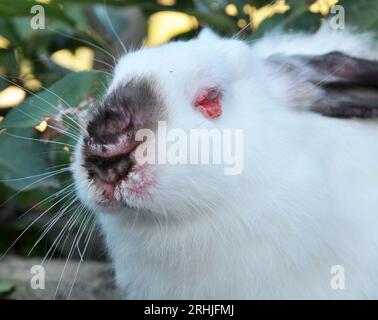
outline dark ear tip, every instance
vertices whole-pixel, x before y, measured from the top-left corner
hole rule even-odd
[[[299,103],[307,106],[309,102],[313,105],[308,106],[308,110],[330,117],[347,118],[360,118],[362,119],[378,117],[378,61],[354,57],[340,51],[335,50],[322,55],[277,55],[269,57],[267,61],[276,68],[284,66],[284,71],[294,82],[297,81],[297,85],[293,87],[291,94],[293,103],[300,107]],[[309,84],[313,89],[310,93],[308,89]],[[303,92],[308,92],[308,95],[303,95]],[[316,93],[316,98],[312,95]]]
[[[327,105],[319,105],[311,109],[311,111],[318,113],[324,116],[336,118],[347,119],[359,118],[360,119],[369,119],[378,118],[378,108],[375,109],[360,105],[356,107],[355,105],[341,106],[334,107]]]

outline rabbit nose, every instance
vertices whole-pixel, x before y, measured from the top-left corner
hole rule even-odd
[[[83,140],[82,154],[84,161],[83,165],[87,168],[88,174],[90,178],[97,179],[101,182],[115,182],[120,179],[127,176],[132,166],[136,163],[135,154],[136,149],[143,141],[136,141],[135,137],[139,129],[147,128],[151,130],[155,130],[159,119],[166,117],[166,108],[161,98],[156,90],[154,81],[149,79],[131,79],[130,81],[112,90],[101,103],[99,103],[93,113],[93,117],[89,122],[87,126],[87,134]]]
[[[91,144],[95,144],[102,145],[112,144],[116,142],[122,134],[126,134],[128,130],[129,126],[131,122],[130,115],[125,111],[119,108],[115,108],[111,109],[106,109],[97,114],[93,120],[88,124],[87,131],[90,138]]]
[[[137,130],[135,118],[128,111],[118,107],[101,109],[89,123],[87,127],[87,131],[88,135],[84,139],[85,154],[92,156],[96,156],[105,158],[109,158],[124,154],[130,153],[137,144],[135,137]]]
[[[84,165],[87,169],[89,178],[97,180],[104,183],[113,184],[126,177],[134,162],[130,159],[130,155],[140,142],[135,141],[135,134],[136,130],[132,124],[131,118],[126,111],[118,109],[113,109],[109,108],[100,112],[92,119],[87,128],[88,136],[84,138],[83,152],[84,158]]]

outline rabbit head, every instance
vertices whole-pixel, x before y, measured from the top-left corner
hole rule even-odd
[[[274,169],[282,154],[291,152],[290,145],[296,142],[296,126],[307,126],[306,122],[299,120],[303,113],[316,112],[311,116],[354,117],[377,117],[377,83],[378,65],[376,61],[355,58],[342,52],[333,50],[313,54],[280,50],[279,45],[267,53],[258,42],[254,47],[235,39],[222,39],[205,29],[196,40],[175,42],[126,54],[116,65],[111,83],[104,98],[88,117],[87,130],[77,147],[73,170],[79,196],[89,207],[101,212],[136,212],[146,216],[180,219],[195,215],[207,215],[217,212],[217,208],[244,201],[245,189],[252,191],[266,175],[271,179],[277,174]],[[203,155],[208,155],[208,163],[199,161]],[[203,143],[192,144],[194,138],[199,141],[204,137]],[[344,45],[351,45],[349,39]]]

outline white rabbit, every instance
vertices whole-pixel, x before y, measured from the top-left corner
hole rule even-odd
[[[196,40],[175,42],[126,54],[117,64],[108,92],[88,121],[88,132],[77,147],[72,167],[78,193],[83,202],[97,214],[115,270],[116,281],[125,298],[138,299],[313,299],[378,298],[378,120],[378,72],[378,53],[370,36],[322,28],[316,35],[273,34],[251,44],[235,39],[222,39],[205,29]],[[223,165],[179,165],[165,164],[137,165],[133,156],[135,131],[145,127],[156,130],[158,120],[167,121],[168,128],[243,129],[243,169],[241,174],[225,175]],[[196,107],[196,100],[204,91],[223,113],[217,117],[205,117]]]

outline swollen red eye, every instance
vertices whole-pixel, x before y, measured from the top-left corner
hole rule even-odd
[[[205,89],[200,92],[195,102],[195,107],[199,109],[206,117],[211,118],[215,118],[219,117],[222,113],[221,104],[221,93],[219,89],[217,88],[208,88],[210,89]]]

